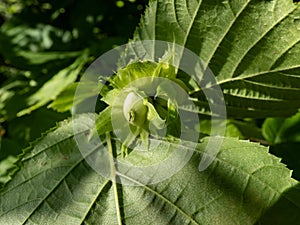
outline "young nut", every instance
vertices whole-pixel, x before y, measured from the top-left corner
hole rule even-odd
[[[147,118],[147,113],[148,109],[146,105],[144,105],[144,98],[136,93],[134,92],[130,92],[126,97],[124,102],[123,109],[123,113],[127,121],[133,125],[141,127],[145,122]]]

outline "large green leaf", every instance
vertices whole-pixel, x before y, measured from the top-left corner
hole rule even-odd
[[[161,40],[176,43],[191,50],[198,55],[213,72],[216,78],[215,85],[220,85],[223,91],[229,116],[238,118],[247,117],[258,117],[292,115],[300,106],[300,63],[299,59],[300,49],[300,10],[299,5],[293,4],[292,0],[272,0],[268,1],[254,0],[227,0],[223,1],[215,0],[194,0],[190,1],[182,0],[159,0],[150,1],[150,5],[142,19],[140,26],[136,31],[133,41],[150,40]],[[205,115],[209,105],[205,101],[205,96],[198,91],[192,95],[197,98],[196,107],[186,107],[187,110],[195,111]],[[147,52],[147,57],[155,58],[157,49],[154,42],[152,46],[139,46],[135,51],[128,54],[131,58],[133,54],[143,57]]]
[[[208,140],[208,138],[198,144],[192,157],[185,167],[173,176],[157,184],[144,185],[135,177],[129,177],[123,174],[117,174],[124,180],[137,186],[132,186],[117,184],[108,179],[101,176],[92,169],[83,158],[74,139],[74,135],[83,142],[87,143],[89,131],[93,128],[94,114],[83,114],[71,122],[65,121],[60,124],[57,129],[35,143],[33,147],[25,152],[20,163],[20,169],[2,192],[0,196],[0,218],[1,224],[9,225],[28,224],[122,224],[176,224],[180,225],[185,224],[253,224],[259,220],[260,216],[278,200],[283,197],[284,205],[276,205],[277,210],[287,204],[291,206],[290,210],[299,210],[299,201],[281,194],[296,185],[296,181],[290,178],[290,171],[275,157],[269,154],[266,147],[245,141],[241,141],[231,138],[225,138],[220,151],[217,157],[207,170],[199,173],[198,166]],[[170,148],[179,147],[183,150],[192,150],[193,143],[185,142],[179,145],[164,140],[161,146],[155,154],[162,157]],[[129,160],[138,164],[143,163],[141,154],[133,152],[128,159],[119,158],[119,160]],[[108,136],[107,145],[118,149],[118,144]],[[266,214],[263,222],[273,217],[271,211],[267,211],[272,215]],[[74,134],[73,124],[77,128]],[[297,219],[291,224],[297,224]],[[113,165],[111,170],[116,170]]]

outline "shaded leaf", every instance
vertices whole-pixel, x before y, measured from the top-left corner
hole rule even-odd
[[[27,114],[36,109],[44,105],[53,100],[70,84],[74,82],[88,59],[88,51],[84,51],[81,56],[77,58],[75,62],[68,67],[60,71],[42,86],[41,88],[28,98],[27,103],[30,107],[22,110],[16,115],[21,116]]]
[[[16,56],[20,56],[26,59],[27,59],[28,63],[31,64],[41,64],[49,62],[55,60],[61,60],[63,59],[77,57],[83,53],[81,52],[35,52],[19,51]]]
[[[215,121],[214,123],[214,127],[215,125],[217,130],[219,125],[221,127],[226,127],[225,133],[224,136],[229,137],[238,137],[241,139],[249,139],[255,141],[264,140],[261,129],[256,126],[253,122],[249,121],[245,121],[229,119],[230,120],[222,121]],[[198,128],[197,129],[198,131],[208,135],[211,135],[211,120],[201,120]]]
[[[299,112],[294,115],[290,117],[286,118],[267,118],[263,124],[262,128],[263,134],[265,138],[269,143],[271,145],[270,150],[273,154],[281,158],[282,158],[282,162],[286,164],[293,172],[293,177],[300,181],[300,120],[300,114]]]
[[[56,125],[57,121],[61,121],[70,115],[69,113],[58,113],[50,109],[43,107],[36,110],[30,114],[25,116],[16,118],[9,122],[7,130],[10,138],[19,144],[23,148],[27,147],[29,143],[41,136],[41,134],[45,132]],[[2,151],[11,151],[11,149],[7,149],[3,148]]]
[[[99,90],[99,86],[93,82],[86,82],[83,84],[81,84],[82,88],[80,88],[80,92],[76,92],[78,86],[78,82],[71,84],[64,89],[57,97],[48,107],[53,109],[59,112],[63,112],[71,110],[73,106],[75,106],[79,104],[90,97],[97,95],[98,95]],[[76,93],[76,98],[74,98],[75,94]]]
[[[268,141],[272,144],[278,144],[292,142],[300,142],[300,113],[298,113],[288,118],[267,118],[263,125],[263,134],[267,141]]]
[[[272,207],[268,209],[266,213],[263,215],[258,224],[268,225],[271,224],[273,225],[292,224],[296,225],[300,224],[299,221],[300,217],[299,210],[300,204],[299,206],[300,198],[299,192],[300,190],[300,184],[298,184],[293,187],[286,190],[282,195],[278,201]]]
[[[8,157],[0,161],[0,189],[3,183],[4,184],[10,180],[10,173],[16,168],[15,163],[17,160],[17,158],[13,156],[8,156]]]

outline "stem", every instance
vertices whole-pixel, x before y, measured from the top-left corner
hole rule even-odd
[[[114,192],[116,207],[117,217],[118,225],[122,225],[122,219],[120,211],[119,197],[117,187],[116,175],[116,171],[114,159],[113,150],[111,140],[110,132],[106,132],[106,137],[107,145],[110,156],[110,172],[111,170],[110,178],[113,183]]]

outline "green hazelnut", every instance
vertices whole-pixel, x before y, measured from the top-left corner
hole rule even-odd
[[[147,119],[147,113],[148,109],[146,105],[144,103],[144,98],[136,93],[137,92],[130,92],[126,97],[123,106],[123,113],[127,121],[133,125],[138,126],[140,127],[144,125],[144,124]]]

